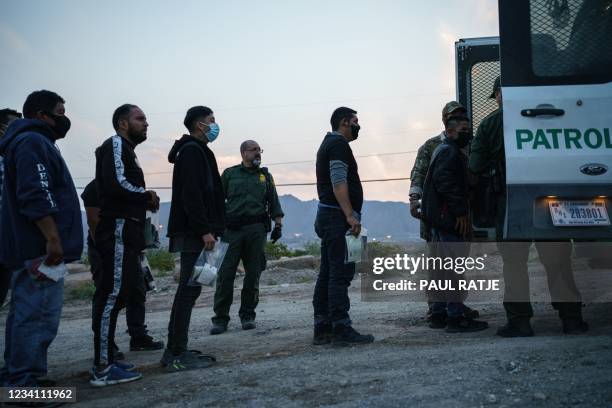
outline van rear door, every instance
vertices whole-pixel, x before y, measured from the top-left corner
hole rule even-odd
[[[507,191],[507,209],[503,237],[510,240],[535,239],[549,240],[564,239],[611,239],[612,187],[612,0],[499,0],[501,72]]]
[[[500,74],[499,49],[499,37],[482,37],[478,38],[460,39],[455,44],[457,101],[466,107],[472,128],[475,132],[482,120],[498,107],[494,99],[489,98],[494,81]],[[484,241],[494,241],[496,236],[495,229],[495,215],[486,210],[487,204],[482,200],[474,200],[471,205],[474,239]],[[480,183],[474,196],[484,196],[484,185]]]

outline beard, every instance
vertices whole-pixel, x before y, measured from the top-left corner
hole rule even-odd
[[[130,140],[137,145],[143,142],[147,139],[146,130],[137,131],[136,129],[135,129],[130,125],[129,124],[127,134]]]

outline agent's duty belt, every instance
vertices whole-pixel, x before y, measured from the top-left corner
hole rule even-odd
[[[229,217],[226,220],[226,225],[228,229],[237,230],[244,226],[255,224],[262,223],[264,224],[268,222],[268,215],[264,213],[264,214],[253,216],[247,216]]]

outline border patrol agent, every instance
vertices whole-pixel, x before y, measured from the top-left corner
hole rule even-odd
[[[264,252],[267,234],[272,230],[271,238],[274,243],[281,237],[283,214],[272,176],[265,167],[260,167],[262,150],[255,141],[247,140],[240,145],[242,163],[225,170],[222,175],[222,181],[226,202],[225,212],[226,228],[222,240],[230,244],[222,265],[218,273],[214,301],[214,309],[215,315],[212,319],[213,325],[209,333],[213,335],[225,332],[230,319],[229,313],[233,298],[233,289],[238,264],[242,258],[245,272],[239,315],[244,330],[255,329],[256,308],[259,298],[259,280],[266,263]],[[275,228],[271,229],[271,219],[275,220]]]
[[[494,196],[492,201],[496,206],[494,213],[497,230],[497,242],[502,241],[503,224],[506,210],[505,205],[506,200],[505,159],[503,127],[503,110],[500,77],[495,80],[490,98],[495,98],[500,108],[483,119],[471,144],[469,160],[469,168],[473,173],[490,177],[492,187],[490,194]],[[507,318],[507,324],[496,331],[498,335],[504,337],[527,337],[535,335],[529,321],[533,316],[533,310],[529,298],[529,280],[527,263],[531,242],[504,242],[499,247],[503,262],[503,271],[505,286],[504,302]],[[536,242],[536,248],[547,273],[549,290],[553,299],[562,297],[559,293],[570,293],[575,302],[552,302],[553,308],[557,310],[562,321],[562,329],[565,334],[578,334],[585,333],[589,327],[582,317],[580,293],[575,283],[571,266],[571,256],[572,248],[570,242],[562,242],[543,244]]]

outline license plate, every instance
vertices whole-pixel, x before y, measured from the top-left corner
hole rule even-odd
[[[604,200],[590,201],[573,201],[549,200],[549,207],[554,226],[606,226],[610,225],[610,221]]]

